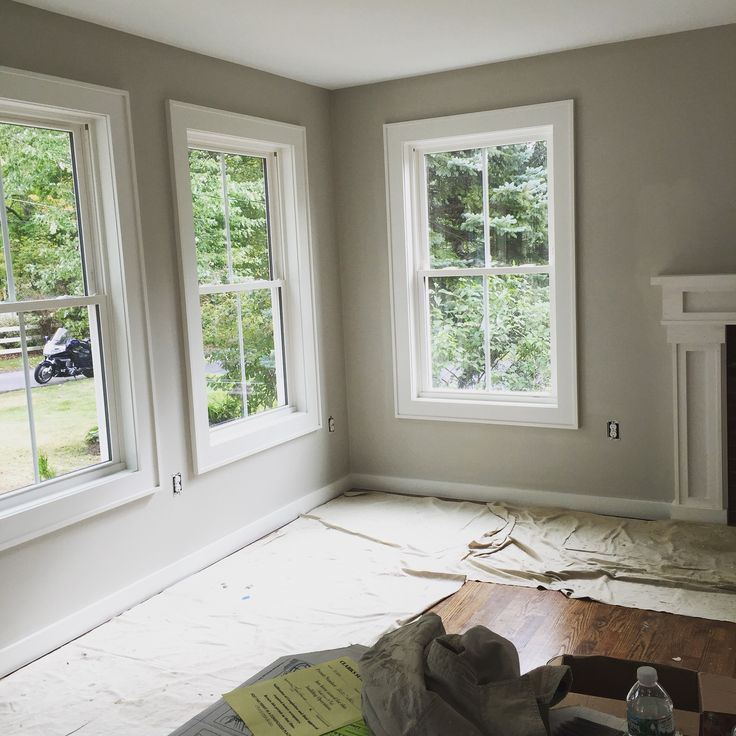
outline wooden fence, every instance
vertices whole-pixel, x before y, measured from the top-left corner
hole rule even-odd
[[[0,327],[0,356],[13,356],[21,354],[20,329],[18,325],[13,326]],[[26,326],[27,341],[32,342],[40,338],[38,326]],[[33,352],[42,350],[42,345],[28,345],[28,351]]]

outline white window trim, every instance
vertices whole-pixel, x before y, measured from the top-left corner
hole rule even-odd
[[[391,281],[395,408],[397,418],[405,418],[569,428],[578,428],[577,397],[575,289],[573,100],[384,125],[389,250]],[[420,294],[422,231],[425,227],[417,193],[423,177],[417,165],[418,154],[531,140],[535,138],[548,140],[550,236],[550,292],[553,386],[551,395],[473,393],[425,390],[421,371],[427,362],[421,315]]]
[[[200,474],[291,440],[321,428],[318,356],[310,230],[305,127],[297,126],[169,100],[169,116],[179,248],[181,287],[185,325],[191,434],[195,472]],[[210,430],[207,411],[197,268],[188,155],[189,146],[203,146],[226,152],[249,152],[276,153],[277,191],[281,219],[275,225],[282,236],[275,241],[285,249],[279,256],[283,267],[283,313],[288,405]]]
[[[128,92],[8,68],[0,67],[0,108],[6,114],[42,119],[54,118],[67,124],[89,126],[92,176],[99,211],[98,236],[101,243],[94,261],[107,292],[107,334],[103,335],[106,371],[112,388],[108,391],[111,419],[115,424],[120,459],[0,495],[0,551],[154,493],[159,485],[156,463],[155,425],[145,284]]]

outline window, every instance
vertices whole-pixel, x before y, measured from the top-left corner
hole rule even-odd
[[[392,279],[397,417],[403,417],[564,427],[577,427],[575,347],[572,101],[386,125],[385,132]]]
[[[127,113],[127,98],[124,93],[0,68],[4,96],[0,98],[0,406],[0,433],[4,437],[0,481],[0,549],[152,492],[155,488],[152,414],[135,197]]]
[[[202,472],[318,429],[320,425],[317,362],[308,220],[305,131],[300,127],[170,102],[170,117],[179,228],[184,307],[187,331],[191,416],[197,473]]]

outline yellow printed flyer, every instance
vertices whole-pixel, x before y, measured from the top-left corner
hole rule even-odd
[[[223,697],[241,718],[255,736],[321,736],[361,720],[361,682],[357,664],[351,659],[346,657],[333,660],[252,685],[238,688]]]
[[[351,724],[331,732],[326,736],[373,736],[363,720],[361,720]]]

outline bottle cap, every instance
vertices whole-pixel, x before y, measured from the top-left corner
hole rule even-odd
[[[650,666],[642,666],[637,669],[637,680],[643,685],[649,687],[654,686],[657,682],[657,672],[655,668]]]

